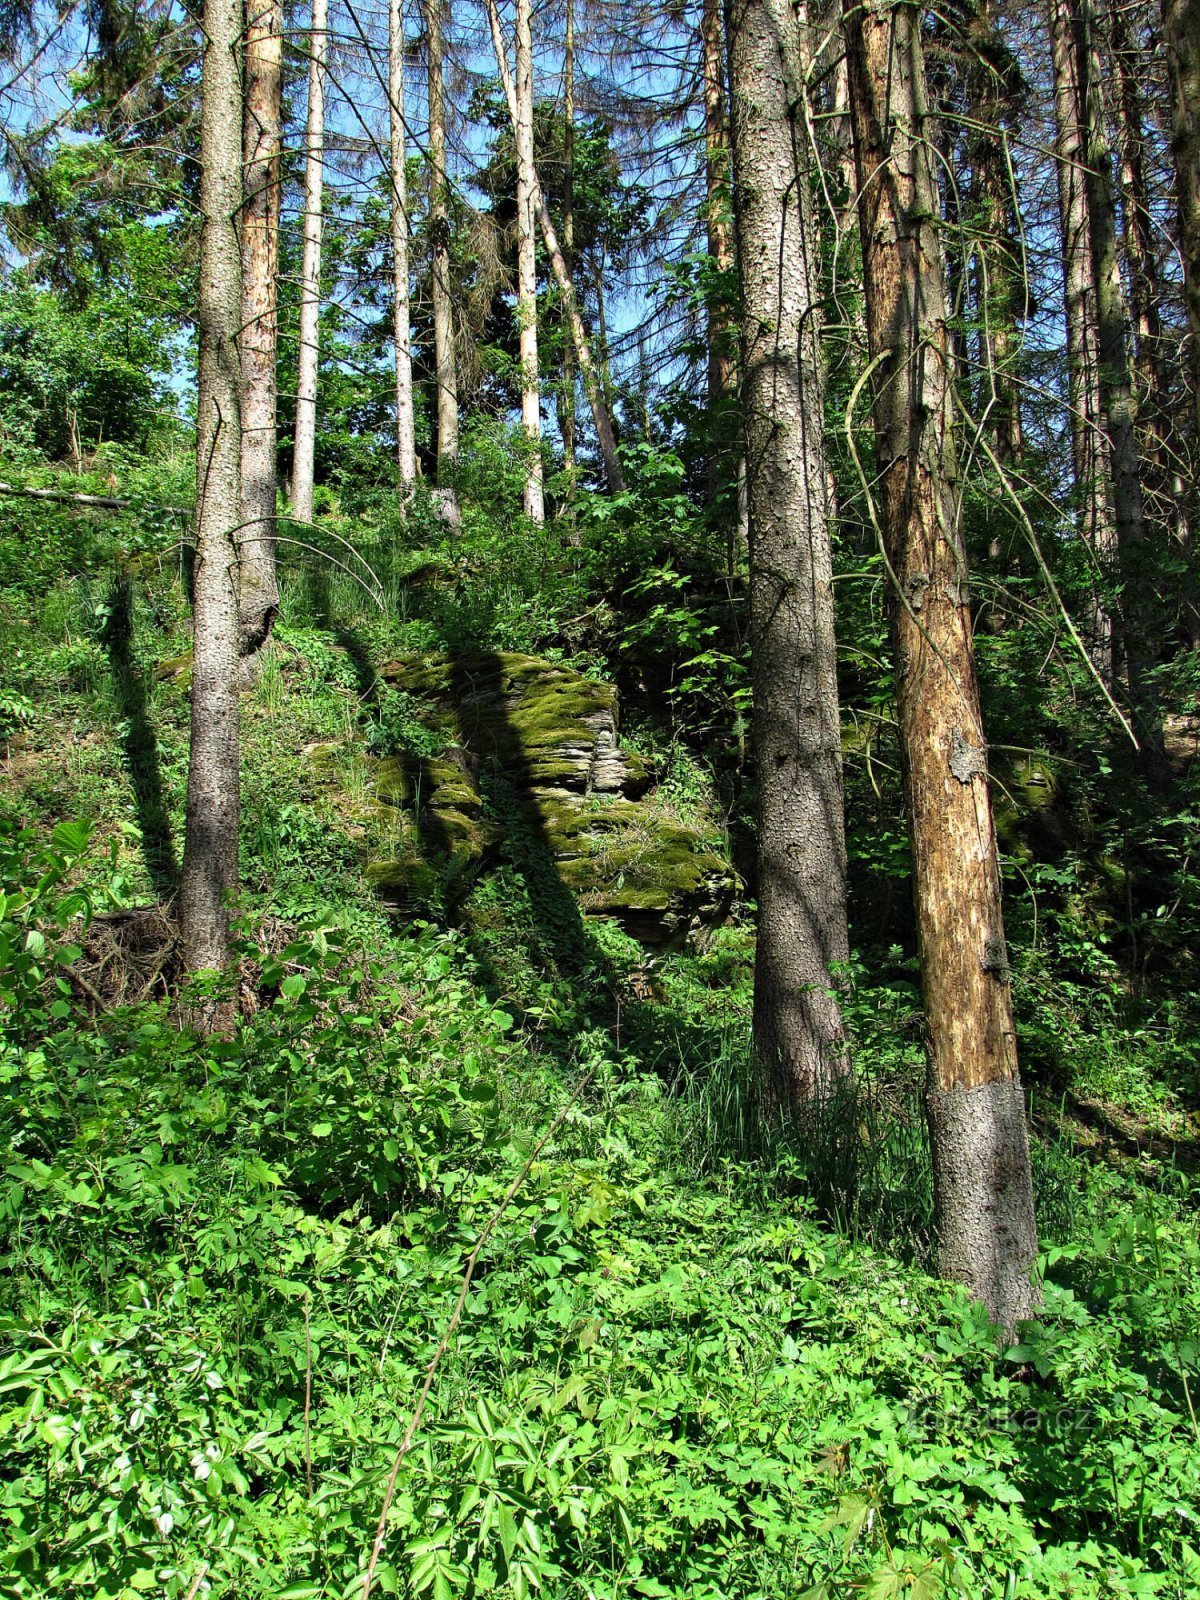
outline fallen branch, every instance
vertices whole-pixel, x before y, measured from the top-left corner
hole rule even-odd
[[[379,1560],[385,1540],[387,1519],[394,1496],[400,1468],[410,1450],[421,1422],[436,1373],[461,1318],[479,1257],[507,1208],[520,1189],[537,1158],[578,1101],[594,1075],[594,1068],[579,1083],[568,1102],[561,1109],[528,1157],[479,1235],[469,1256],[454,1310],[427,1366],[412,1417],[397,1452],[388,1477],[380,1516],[359,1600],[369,1600]]]
[[[97,509],[120,511],[133,508],[133,502],[116,497],[50,489],[29,487],[0,483],[0,495],[23,497],[56,503],[71,504]],[[170,506],[159,506],[152,508],[162,513],[188,517],[192,515],[192,509]]]

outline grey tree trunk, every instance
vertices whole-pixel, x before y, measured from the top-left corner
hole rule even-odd
[[[880,524],[891,577],[889,592],[903,777],[913,855],[916,916],[928,1042],[927,1110],[933,1158],[940,1269],[966,1286],[1008,1334],[1037,1302],[1030,1275],[1037,1248],[1027,1130],[1017,1064],[998,863],[976,679],[953,428],[952,347],[947,317],[939,203],[917,7],[888,0],[843,0],[873,395]]]
[[[516,112],[515,141],[517,176],[518,277],[517,286],[522,421],[527,453],[523,501],[525,514],[537,526],[545,521],[542,459],[536,282],[536,177],[533,128],[534,94],[531,0],[517,0],[515,39],[516,76],[515,87]]]
[[[564,152],[563,191],[563,227],[562,250],[566,273],[573,283],[574,258],[575,100],[575,0],[566,0],[565,11],[563,75]],[[568,501],[573,509],[577,484],[575,367],[572,341],[568,340],[563,349],[563,373],[560,395],[559,413]],[[578,534],[572,522],[571,543],[578,543]]]
[[[313,511],[313,487],[319,347],[319,316],[323,205],[324,101],[328,37],[328,0],[312,0],[305,171],[300,332],[291,506],[297,519],[311,523]]]
[[[409,225],[405,158],[404,83],[405,50],[403,0],[389,0],[389,115],[391,183],[392,187],[391,234],[393,253],[393,325],[397,431],[397,466],[402,499],[406,498],[417,477],[414,407],[412,377],[409,263]]]
[[[824,386],[820,345],[819,274],[810,210],[809,165],[802,114],[801,44],[796,16],[788,0],[735,0],[727,12],[735,221],[741,276],[741,387],[748,482],[753,743],[759,790],[758,921],[753,1028],[764,1108],[768,1115],[797,1110],[826,1095],[849,1068],[837,991],[837,967],[848,960],[842,773],[824,429]]]
[[[1099,363],[1099,394],[1112,490],[1117,566],[1122,586],[1120,642],[1143,775],[1151,786],[1160,790],[1170,781],[1163,736],[1162,714],[1153,678],[1161,622],[1153,602],[1143,504],[1142,461],[1136,432],[1137,406],[1128,343],[1128,312],[1118,250],[1112,156],[1106,123],[1090,0],[1079,0],[1078,62],[1085,130],[1085,187],[1087,193]]]
[[[459,446],[458,386],[450,270],[450,222],[446,154],[442,14],[442,0],[425,0],[429,131],[428,154],[430,168],[431,292],[433,314],[437,428],[436,476],[448,522],[457,524],[459,517],[456,486]]]
[[[192,692],[185,842],[178,908],[183,955],[188,972],[226,969],[229,958],[229,899],[238,884],[239,771],[238,766],[238,697],[239,633],[237,531],[241,518],[240,456],[241,446],[239,331],[243,306],[238,215],[242,201],[243,118],[239,50],[244,22],[240,0],[206,0],[203,21],[204,45],[201,123],[201,220],[198,321],[199,347]]]
[[[240,644],[243,657],[252,657],[267,642],[278,606],[275,532],[277,473],[276,387],[278,231],[280,191],[282,0],[252,0],[253,12],[246,27],[244,132],[245,198],[242,215],[242,327],[241,338],[242,410],[241,470],[242,516],[239,595]]]

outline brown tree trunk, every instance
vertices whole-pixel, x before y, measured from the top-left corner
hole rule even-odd
[[[1200,0],[1162,0],[1163,41],[1166,55],[1170,101],[1171,148],[1176,179],[1179,244],[1183,263],[1193,391],[1196,413],[1196,439],[1200,443]]]
[[[1163,737],[1162,715],[1152,675],[1158,652],[1159,621],[1153,601],[1143,504],[1142,463],[1136,432],[1137,408],[1127,339],[1128,311],[1120,270],[1111,153],[1104,113],[1100,71],[1089,0],[1079,0],[1078,71],[1084,116],[1086,187],[1097,325],[1100,401],[1111,483],[1117,563],[1122,589],[1120,640],[1142,772],[1153,788],[1163,788],[1169,780]]]
[[[716,269],[724,274],[733,267],[733,240],[727,208],[729,154],[725,107],[723,33],[720,0],[703,0],[701,20],[705,119],[705,213],[708,253]],[[727,336],[729,321],[728,308],[719,301],[708,304],[708,404],[712,411],[729,395],[733,375]]]
[[[180,888],[179,914],[183,956],[187,971],[224,970],[229,960],[228,899],[237,887],[239,794],[238,741],[239,634],[237,532],[240,521],[241,383],[237,345],[243,307],[238,216],[242,200],[243,118],[238,52],[244,25],[241,0],[206,0],[203,22],[204,52],[202,81],[197,460],[191,721],[184,856]]]
[[[625,485],[618,455],[610,408],[600,374],[593,359],[571,279],[535,167],[533,173],[533,199],[544,244],[566,313],[582,381],[592,414],[609,490],[614,493],[623,492]],[[515,133],[518,116],[515,84],[508,60],[496,0],[485,0],[496,61]]]
[[[951,384],[952,352],[947,322],[937,191],[917,7],[880,0],[843,0],[856,160],[882,531],[891,578],[890,601],[904,785],[911,840],[929,1067],[927,1106],[933,1159],[940,1268],[945,1275],[964,1284],[1008,1333],[1037,1302],[1029,1277],[1037,1246],[1024,1101],[1018,1075],[998,862],[975,672],[965,550],[960,527]]]
[[[430,169],[431,292],[433,316],[437,427],[436,481],[443,495],[443,504],[447,520],[456,525],[459,519],[456,485],[459,444],[458,419],[458,386],[450,270],[450,228],[446,149],[442,17],[442,0],[425,0],[429,129],[428,150]]]
[[[541,435],[536,268],[536,231],[534,141],[534,87],[531,0],[517,0],[515,38],[516,76],[515,80],[518,262],[517,287],[522,421],[527,453],[523,501],[525,514],[538,527],[545,521]]]
[[[276,384],[278,234],[280,187],[282,0],[249,0],[253,9],[246,28],[244,133],[245,199],[242,215],[242,314],[241,353],[242,395],[240,576],[239,581],[240,645],[243,656],[253,656],[267,641],[278,606],[275,533],[277,473]]]
[[[1161,313],[1165,292],[1159,267],[1146,158],[1146,104],[1142,86],[1150,55],[1137,40],[1124,7],[1116,5],[1109,12],[1111,51],[1117,90],[1116,101],[1124,223],[1122,236],[1128,283],[1140,425],[1144,435],[1148,492],[1181,552],[1184,563],[1181,600],[1182,621],[1193,649],[1200,646],[1200,619],[1190,525],[1194,501],[1186,452],[1180,450],[1171,422],[1170,389]]]
[[[1085,179],[1084,116],[1078,61],[1078,44],[1071,0],[1049,0],[1048,16],[1055,92],[1055,148],[1059,197],[1068,373],[1068,393],[1075,488],[1079,503],[1079,531],[1102,573],[1110,571],[1115,561],[1115,533],[1105,474],[1101,471],[1099,373],[1089,211]],[[1089,650],[1099,674],[1111,684],[1114,680],[1112,620],[1098,589],[1092,602],[1086,633]]]
[[[758,917],[753,1028],[764,1109],[768,1115],[793,1112],[828,1094],[849,1067],[838,999],[839,967],[848,960],[842,775],[824,427],[824,385],[820,339],[820,286],[811,207],[806,131],[802,119],[801,41],[795,12],[787,0],[733,0],[728,13],[735,224],[741,275],[741,391],[748,476],[753,743],[759,792]]]
[[[391,183],[392,187],[391,234],[393,253],[393,328],[397,429],[397,466],[402,501],[406,499],[417,477],[414,404],[412,378],[409,266],[409,224],[407,190],[404,91],[405,46],[403,0],[389,0],[389,115]]]
[[[304,193],[303,246],[298,373],[291,500],[294,515],[302,522],[312,522],[319,345],[319,317],[323,206],[324,97],[328,43],[328,0],[312,0]]]
[[[972,174],[972,223],[978,234],[976,302],[982,321],[981,354],[984,367],[989,430],[997,457],[1003,462],[1016,462],[1022,453],[1021,393],[1015,368],[1021,351],[1018,324],[1025,298],[1022,261],[1014,245],[1016,204],[1006,131],[1012,117],[1012,78],[1017,70],[997,30],[990,0],[975,0],[966,20],[966,41],[971,54],[967,88],[970,116],[977,125],[969,129],[967,150]]]

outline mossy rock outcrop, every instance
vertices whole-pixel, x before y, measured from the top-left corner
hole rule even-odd
[[[414,837],[390,858],[370,863],[367,876],[389,900],[401,905],[430,892],[431,875],[450,873],[462,884],[487,864],[507,825],[529,869],[541,867],[575,895],[585,915],[617,918],[631,934],[650,944],[673,940],[722,919],[737,887],[737,875],[698,830],[668,816],[650,793],[650,776],[640,756],[619,746],[617,690],[556,663],[521,654],[499,652],[458,657],[418,657],[392,662],[379,673],[383,683],[407,695],[427,728],[445,738],[446,748],[437,758],[391,757],[377,763],[376,792],[381,804],[403,808],[415,817]]]

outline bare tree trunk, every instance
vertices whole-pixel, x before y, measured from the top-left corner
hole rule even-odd
[[[393,254],[393,323],[397,432],[397,460],[401,498],[405,501],[417,478],[414,405],[412,375],[409,264],[409,238],[404,115],[404,80],[405,48],[403,0],[389,0],[389,109],[391,182],[392,186],[391,235]]]
[[[1200,0],[1162,0],[1163,42],[1165,47],[1170,95],[1171,147],[1175,172],[1178,215],[1178,239],[1184,267],[1184,290],[1188,321],[1193,394],[1196,411],[1196,440],[1200,445]]]
[[[312,0],[304,197],[304,215],[299,354],[292,487],[292,510],[299,521],[311,522],[313,513],[313,486],[319,346],[319,319],[323,199],[324,99],[328,42],[328,0]]]
[[[249,0],[253,10],[246,27],[244,132],[245,200],[242,215],[242,311],[241,356],[242,392],[241,487],[242,500],[239,591],[240,646],[243,657],[253,656],[268,639],[278,605],[275,531],[277,472],[276,385],[278,233],[280,190],[282,0]]]
[[[428,146],[430,169],[430,217],[432,268],[432,294],[437,402],[437,438],[436,477],[448,520],[455,525],[459,520],[456,484],[459,446],[457,365],[454,334],[450,268],[450,229],[446,159],[442,17],[442,0],[425,0],[429,129]]]
[[[591,410],[609,490],[614,493],[623,492],[625,486],[612,424],[610,406],[603,390],[584,327],[572,281],[535,167],[533,173],[533,201],[546,250],[567,316],[581,377]],[[496,61],[515,133],[518,117],[515,85],[509,64],[496,0],[485,0]]]
[[[229,960],[228,898],[237,888],[239,792],[238,741],[239,634],[237,532],[241,519],[241,385],[238,340],[243,305],[238,217],[242,199],[243,119],[238,53],[244,24],[241,0],[206,0],[203,22],[204,49],[201,121],[201,220],[198,325],[197,464],[191,722],[184,856],[178,914],[186,970],[225,970]]]
[[[997,854],[976,680],[953,429],[952,350],[947,324],[938,200],[917,7],[888,0],[844,0],[875,424],[881,529],[891,574],[890,601],[904,785],[913,854],[917,926],[929,1055],[927,1107],[933,1157],[940,1270],[965,1285],[1007,1333],[1032,1312],[1037,1299],[1029,1278],[1037,1246],[1024,1101],[1018,1074]]]
[[[1100,419],[1099,374],[1088,199],[1085,181],[1084,118],[1075,23],[1070,0],[1049,0],[1048,15],[1055,91],[1055,145],[1060,215],[1068,373],[1068,392],[1075,486],[1080,508],[1080,534],[1104,573],[1115,563],[1115,533],[1105,476],[1100,469]],[[1112,621],[1103,597],[1097,592],[1093,599],[1087,630],[1089,651],[1099,673],[1111,683],[1114,678]]]
[[[759,791],[757,945],[753,1037],[766,1113],[792,1112],[827,1094],[850,1068],[837,998],[838,966],[848,960],[842,777],[824,429],[824,382],[820,344],[819,275],[811,213],[808,149],[802,115],[801,43],[796,16],[788,0],[732,0],[728,27],[736,231],[741,274],[741,384],[749,499],[751,644],[754,701],[753,740]]]
[[[1112,176],[1112,157],[1105,120],[1090,0],[1080,0],[1078,73],[1081,87],[1085,134],[1085,184],[1087,192],[1099,362],[1099,388],[1112,490],[1117,563],[1122,589],[1120,640],[1143,773],[1151,787],[1162,788],[1170,781],[1163,740],[1162,715],[1152,675],[1156,663],[1159,623],[1151,597],[1151,578],[1143,509],[1142,464],[1136,433],[1137,410],[1127,339],[1128,310],[1120,270]]]
[[[524,508],[527,518],[540,527],[545,521],[542,460],[536,281],[536,220],[534,198],[536,183],[533,128],[534,94],[531,0],[517,0],[515,39],[516,74],[515,89],[516,108],[515,141],[517,181],[518,280],[517,285],[522,420],[527,452],[524,492]]]

